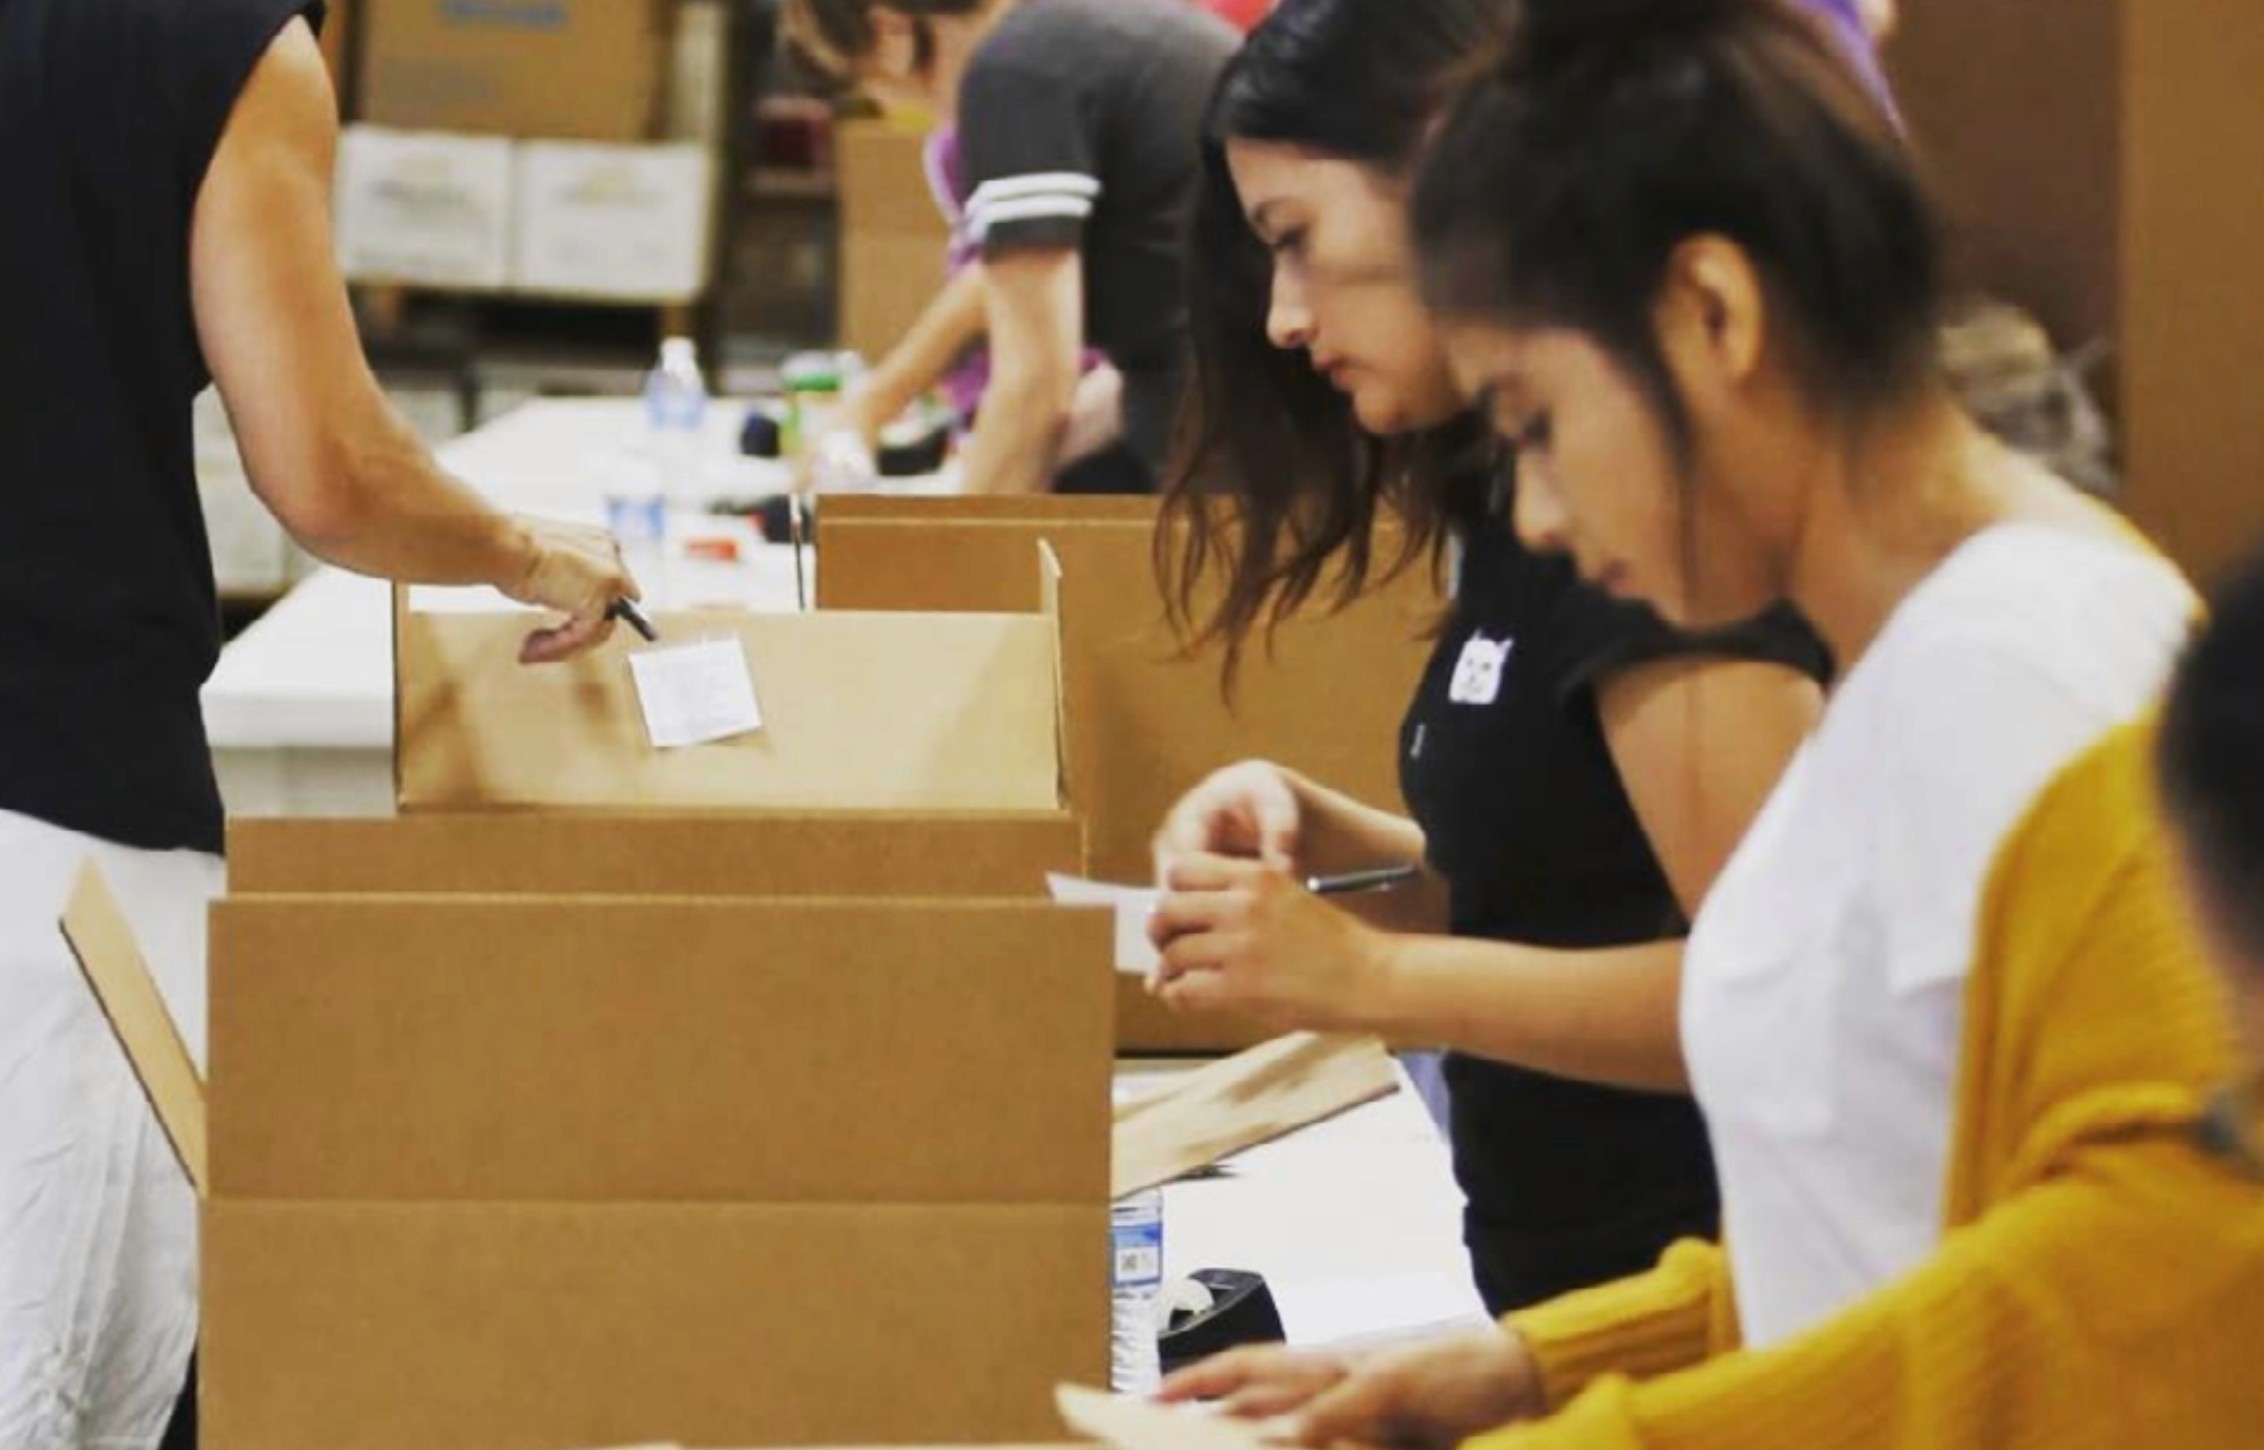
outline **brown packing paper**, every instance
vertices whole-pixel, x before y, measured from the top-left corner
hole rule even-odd
[[[119,906],[99,868],[91,863],[81,868],[60,927],[129,1058],[192,1186],[201,1194],[208,1183],[208,1131],[203,1085]]]
[[[1157,1186],[1398,1091],[1399,1075],[1386,1049],[1376,1039],[1300,1033],[1286,1036],[1193,1073],[1163,1092],[1117,1109],[1112,1158],[1112,1196],[1119,1197]]]
[[[1082,869],[1082,830],[1069,814],[843,813],[658,814],[570,813],[432,813],[387,820],[239,820],[230,826],[228,869],[233,893],[350,893],[555,895],[1036,897],[1048,872]]]
[[[548,808],[725,810],[759,808],[1049,812],[1061,804],[1055,625],[1041,616],[754,615],[718,612],[664,616],[658,623],[667,642],[736,637],[745,647],[764,719],[762,731],[719,744],[671,752],[650,749],[622,651],[605,650],[566,665],[527,670],[516,662],[528,616],[397,611],[397,785],[403,809]]]
[[[1111,1065],[1109,919],[1035,903],[261,897],[221,902],[212,922],[213,1192],[247,1199],[840,1203],[1103,1202]]]

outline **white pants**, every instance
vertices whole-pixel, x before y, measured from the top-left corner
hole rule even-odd
[[[58,920],[79,864],[91,857],[103,867],[200,1069],[205,1049],[205,909],[224,884],[219,858],[192,852],[154,853],[123,848],[0,811],[0,1450],[146,1449],[159,1441],[181,1388],[196,1334],[196,1204],[162,1130],[59,931]]]

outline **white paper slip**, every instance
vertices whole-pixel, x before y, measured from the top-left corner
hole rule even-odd
[[[1117,972],[1144,977],[1155,973],[1161,961],[1148,936],[1149,921],[1162,894],[1154,889],[1120,886],[1049,872],[1047,882],[1054,903],[1067,906],[1109,907],[1115,911],[1115,964]]]
[[[762,719],[743,645],[734,638],[647,650],[630,656],[629,661],[651,744],[657,749],[674,749],[722,741],[761,729]]]

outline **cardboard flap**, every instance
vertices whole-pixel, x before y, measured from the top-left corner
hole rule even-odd
[[[411,612],[401,618],[397,655],[399,798],[404,810],[510,807],[652,809],[1052,810],[1060,804],[1058,654],[1053,623],[1037,615],[676,614],[657,620],[666,645],[736,638],[745,650],[764,720],[761,731],[716,745],[659,752],[648,741],[623,649],[611,647],[567,665],[529,668],[516,662],[529,615]]]
[[[1062,567],[1059,557],[1050,541],[1041,539],[1038,544],[1041,611],[1052,627],[1054,650],[1054,678],[1056,694],[1056,745],[1059,773],[1057,778],[1062,800],[1070,800],[1071,764],[1065,673],[1065,647],[1062,623]]]
[[[1400,1077],[1387,1051],[1377,1039],[1300,1033],[1285,1036],[1195,1072],[1167,1090],[1117,1109],[1113,1138],[1112,1195],[1118,1197],[1160,1185],[1397,1091]]]
[[[91,861],[81,868],[60,927],[125,1051],[193,1187],[201,1197],[207,1186],[207,1123],[204,1087],[128,924],[99,868]]]
[[[231,894],[638,895],[701,897],[1039,897],[1047,872],[1077,872],[1083,853],[1080,825],[1067,813],[992,814],[871,812],[747,813],[480,812],[423,814],[389,819],[238,819],[229,825],[228,870]]]
[[[961,1204],[1102,1203],[1108,1179],[1113,986],[1109,920],[1044,903],[272,896],[222,901],[212,917],[213,1196],[281,1200]]]

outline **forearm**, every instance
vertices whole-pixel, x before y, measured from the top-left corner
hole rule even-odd
[[[1677,1022],[1682,943],[1675,941],[1624,948],[1556,950],[1478,939],[1434,935],[1393,937],[1386,945],[1386,964],[1378,990],[1360,1005],[1363,1028],[1398,1042],[1434,1043],[1469,1055],[1589,1082],[1644,1091],[1679,1092],[1689,1089]]]
[[[967,349],[981,340],[985,332],[985,304],[980,272],[970,269],[961,271],[932,302],[884,361],[869,375],[854,401],[850,421],[871,445],[877,442],[878,432],[936,384]]]
[[[1025,495],[1047,491],[1068,423],[1069,404],[1074,392],[1074,373],[1042,367],[996,374],[982,407],[978,423],[962,459],[966,490],[976,494]]]
[[[322,561],[359,573],[410,583],[491,586],[507,590],[520,583],[534,562],[533,546],[523,527],[442,470],[427,448],[381,395],[338,417],[325,432],[313,467],[319,471],[323,486],[282,495],[278,513],[293,538]]]

